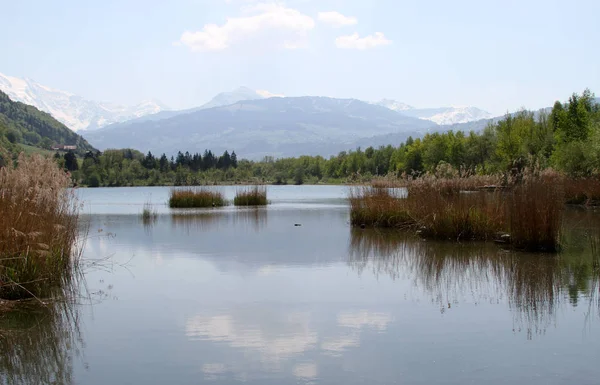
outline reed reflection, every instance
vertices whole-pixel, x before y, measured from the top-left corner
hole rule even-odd
[[[82,344],[78,324],[79,318],[74,305],[62,303],[54,303],[43,305],[33,301],[30,305],[22,303],[2,306],[11,306],[0,311],[0,374],[0,384],[12,385],[31,384],[73,384],[73,358],[79,356],[79,348]]]
[[[258,231],[263,230],[267,224],[267,210],[264,208],[238,208],[238,209],[227,211],[215,211],[217,210],[197,212],[189,211],[178,212],[171,215],[171,222],[174,228],[178,229],[182,229],[188,233],[191,231],[205,231],[218,230],[219,228],[233,226],[241,226]]]
[[[568,248],[558,255],[511,252],[500,249],[497,245],[488,243],[467,243],[437,242],[425,241],[397,231],[385,231],[352,229],[348,264],[360,274],[370,270],[378,276],[386,275],[393,279],[408,279],[438,303],[442,312],[466,296],[472,296],[475,302],[484,301],[495,303],[506,301],[513,314],[517,330],[524,327],[530,337],[533,333],[543,333],[546,327],[553,322],[557,307],[565,302],[575,307],[577,299],[586,296],[591,298],[597,296],[598,274],[594,267],[595,259],[590,247],[585,247],[577,253],[571,253]]]

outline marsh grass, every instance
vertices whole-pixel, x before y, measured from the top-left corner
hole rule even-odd
[[[394,194],[392,189],[385,187],[358,186],[350,189],[349,200],[351,211],[351,221],[352,225],[364,227],[401,228],[407,228],[416,224],[416,219],[412,217],[410,210],[410,203],[408,199],[403,199]]]
[[[149,202],[144,203],[144,204],[142,212],[140,216],[143,223],[146,225],[154,223],[157,220],[158,214],[151,203]]]
[[[589,206],[600,206],[600,180],[596,177],[591,177],[589,178],[565,178],[564,189],[566,203],[571,204]]]
[[[234,206],[263,206],[268,204],[267,195],[267,188],[263,186],[256,185],[256,186],[245,187],[237,190],[234,200]]]
[[[511,242],[515,247],[530,251],[545,251],[554,252],[559,250],[559,239],[564,209],[564,179],[557,174],[550,171],[538,176],[526,176],[523,181],[512,188],[508,198],[505,202],[510,224],[506,230],[510,234]]]
[[[169,208],[196,208],[219,207],[225,206],[227,203],[222,192],[219,190],[204,186],[200,187],[194,187],[171,189],[170,193],[169,204]]]
[[[409,181],[407,188],[410,210],[422,235],[430,238],[441,239],[468,240],[474,239],[481,240],[487,240],[493,238],[497,232],[501,231],[505,224],[505,219],[500,190],[478,190],[477,186],[494,185],[488,181],[483,181],[478,178],[457,178],[451,179],[445,178],[425,177]]]
[[[9,299],[18,299],[30,297],[50,297],[56,288],[68,285],[72,279],[80,257],[77,249],[78,227],[78,204],[73,190],[69,189],[71,181],[70,176],[60,169],[53,160],[39,155],[28,157],[20,155],[17,168],[7,167],[0,169],[0,298]]]
[[[551,172],[538,175],[529,175],[521,177],[518,183],[508,186],[502,185],[500,177],[485,177],[473,176],[465,178],[448,178],[429,175],[418,178],[408,178],[403,180],[405,195],[396,193],[397,188],[381,187],[390,185],[380,183],[375,186],[360,186],[351,189],[349,197],[351,209],[351,224],[355,226],[409,229],[417,231],[424,237],[434,239],[469,240],[492,240],[502,233],[510,234],[513,246],[521,249],[532,250],[557,251],[559,244],[559,233],[563,209],[563,200],[562,179]]]

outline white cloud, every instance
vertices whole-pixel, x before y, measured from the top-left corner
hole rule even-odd
[[[211,375],[222,374],[226,372],[226,368],[224,364],[222,363],[207,363],[202,366],[202,372],[206,374]]]
[[[333,11],[331,12],[319,12],[318,17],[319,21],[324,22],[322,23],[328,24],[334,27],[341,27],[345,26],[354,25],[358,22],[357,18],[353,17],[349,17],[345,16],[338,12]]]
[[[378,329],[380,331],[384,331],[392,320],[391,315],[386,313],[373,313],[365,310],[363,310],[356,312],[347,312],[339,314],[337,318],[338,325],[342,327],[347,327],[356,329],[360,329],[365,326]]]
[[[224,50],[237,43],[260,37],[268,39],[277,46],[289,49],[301,47],[308,32],[314,28],[315,22],[312,18],[295,9],[288,8],[280,4],[268,4],[264,3],[243,8],[247,16],[228,18],[223,25],[207,24],[199,31],[187,31],[182,34],[180,40],[175,44],[188,46],[192,51],[219,51]]]
[[[318,371],[316,363],[302,363],[294,366],[293,371],[293,375],[299,379],[304,380],[315,380],[318,374]]]
[[[351,35],[341,36],[335,39],[335,43],[338,48],[347,49],[354,49],[363,50],[373,48],[375,47],[388,45],[392,43],[392,41],[387,39],[382,32],[376,32],[375,34],[366,36],[360,39],[359,33],[355,33]]]
[[[317,333],[309,330],[309,318],[307,314],[293,314],[288,317],[286,325],[290,327],[291,331],[271,336],[258,326],[252,326],[246,323],[236,322],[231,315],[223,315],[210,317],[196,316],[188,319],[186,323],[186,335],[193,339],[203,339],[211,341],[228,343],[231,347],[255,351],[261,354],[261,361],[275,363],[303,353],[313,348],[317,343]]]
[[[335,338],[326,339],[321,345],[321,349],[324,350],[325,354],[333,356],[341,356],[348,348],[360,346],[360,339],[358,333],[353,333],[353,334],[346,336]]]

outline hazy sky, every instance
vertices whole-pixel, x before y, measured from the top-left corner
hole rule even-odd
[[[277,2],[245,0],[110,0],[95,1],[69,0],[1,0],[2,18],[0,25],[0,72],[7,75],[31,78],[43,84],[75,93],[90,99],[132,104],[154,97],[173,108],[193,107],[207,101],[218,92],[230,90],[242,85],[288,96],[316,95],[374,100],[390,98],[419,107],[474,105],[497,114],[522,107],[539,108],[588,87],[600,94],[600,0],[545,1],[537,0],[413,0],[292,0]]]

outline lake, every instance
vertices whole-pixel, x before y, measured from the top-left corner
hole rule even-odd
[[[597,256],[586,237],[591,232],[599,233],[600,213],[571,209],[566,214],[565,249],[558,255],[510,252],[488,243],[427,242],[399,232],[353,229],[349,224],[346,186],[268,186],[268,208],[240,209],[170,210],[166,205],[170,188],[121,188],[77,190],[83,203],[82,230],[87,238],[84,250],[86,296],[65,315],[21,310],[10,315],[10,327],[16,331],[5,348],[0,363],[0,377],[8,383],[131,384],[396,384],[597,384],[600,378],[600,301]],[[144,203],[151,203],[158,214],[155,221],[143,223],[140,217]],[[236,187],[221,187],[232,200]]]

